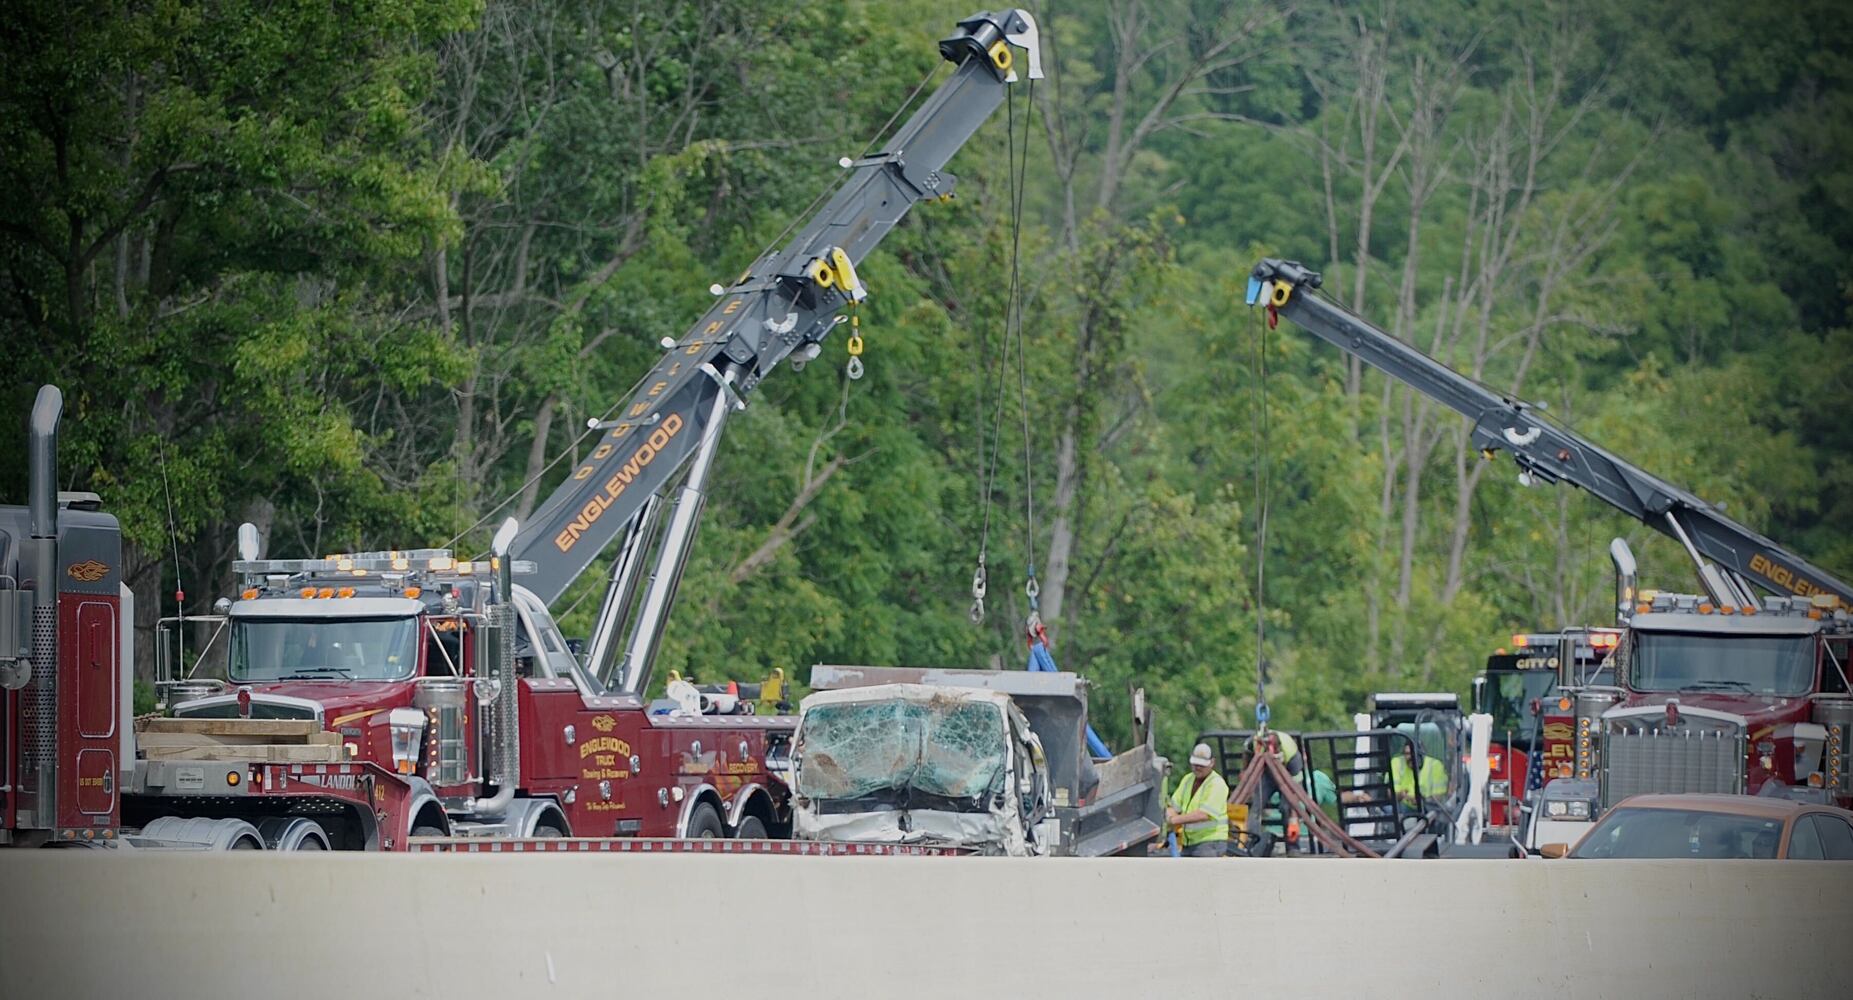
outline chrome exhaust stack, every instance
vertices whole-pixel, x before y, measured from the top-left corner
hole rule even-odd
[[[7,686],[22,688],[21,704],[19,825],[24,828],[50,828],[57,813],[57,723],[59,700],[57,669],[57,609],[59,588],[57,570],[58,511],[57,502],[57,443],[62,411],[62,393],[56,386],[41,386],[31,412],[29,431],[29,536],[21,547],[21,587],[29,581],[32,592],[30,618],[30,660],[14,661],[6,676]],[[14,599],[23,604],[23,594]]]
[[[36,673],[42,676],[54,669],[56,609],[57,600],[56,545],[58,531],[57,482],[57,440],[62,408],[62,393],[56,386],[47,385],[40,388],[30,415],[28,455],[29,488],[27,537],[20,540],[18,576],[9,589],[0,592],[0,690],[18,690],[28,685]],[[50,698],[49,677],[33,690]],[[28,726],[34,716],[27,714]]]
[[[57,531],[56,483],[57,479],[57,441],[62,411],[62,392],[55,386],[47,385],[40,388],[31,413],[29,447],[29,501],[31,534],[34,539],[45,538],[55,539]]]
[[[492,780],[497,789],[492,796],[475,798],[469,807],[473,819],[492,820],[505,816],[520,784],[519,682],[514,655],[515,631],[519,626],[514,612],[512,570],[508,552],[518,528],[514,519],[509,518],[496,533],[492,545],[498,593],[490,607],[487,624],[480,627],[477,663],[487,665],[487,671],[480,669],[477,684],[480,717],[487,717],[493,729],[491,750]],[[484,698],[485,679],[490,689]]]
[[[1614,537],[1609,546],[1609,554],[1615,570],[1616,606],[1618,622],[1625,625],[1634,612],[1638,593],[1637,582],[1637,562],[1625,538]]]

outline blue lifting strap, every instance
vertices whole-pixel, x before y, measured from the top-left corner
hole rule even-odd
[[[1032,633],[1029,643],[1029,651],[1028,670],[1034,672],[1057,672],[1058,668],[1041,634]],[[1086,740],[1089,754],[1097,759],[1108,759],[1114,756],[1089,723],[1086,729]]]

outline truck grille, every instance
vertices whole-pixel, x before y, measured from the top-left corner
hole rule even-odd
[[[1603,737],[1603,802],[1610,805],[1630,795],[1646,793],[1741,793],[1743,789],[1744,750],[1742,729],[1738,726],[1672,729],[1635,722],[1612,722]]]

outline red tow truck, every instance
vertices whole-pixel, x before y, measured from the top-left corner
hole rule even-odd
[[[1603,806],[1642,792],[1733,792],[1853,805],[1853,771],[1848,770],[1848,730],[1853,727],[1853,687],[1848,680],[1853,659],[1853,617],[1840,594],[1825,591],[1760,598],[1666,593],[1637,588],[1633,556],[1618,538],[1609,550],[1615,563],[1621,636],[1612,660],[1614,687],[1585,684],[1577,695],[1578,771],[1587,763],[1601,781]]]
[[[1042,76],[1036,22],[1026,11],[1010,10],[967,17],[938,48],[954,69],[875,155],[847,161],[836,189],[789,243],[764,253],[730,286],[712,286],[718,301],[680,340],[664,339],[665,356],[599,431],[598,443],[527,523],[505,522],[487,559],[462,559],[445,550],[389,550],[304,559],[264,559],[255,527],[239,529],[238,593],[215,602],[215,615],[170,620],[159,637],[158,694],[168,715],[130,722],[133,599],[121,582],[121,532],[93,494],[55,494],[59,390],[46,386],[32,412],[30,507],[0,507],[0,844],[101,843],[234,849],[438,849],[527,839],[629,838],[638,847],[666,838],[754,840],[787,836],[790,823],[786,755],[796,719],[743,713],[741,699],[671,684],[672,699],[645,701],[652,667],[696,529],[724,423],[779,363],[815,360],[832,329],[849,320],[849,378],[862,374],[856,308],[868,293],[855,267],[918,201],[949,201],[956,180],[944,167],[1018,82],[1015,51],[1026,52],[1030,79]],[[547,608],[616,541],[608,585],[582,656],[564,639]],[[205,631],[188,660],[178,644]]]
[[[131,721],[129,714],[132,599],[119,580],[121,533],[93,496],[52,491],[61,394],[46,386],[33,411],[30,507],[0,507],[0,579],[17,585],[0,588],[0,766],[0,842],[15,844],[131,842],[143,846],[297,849],[402,849],[417,835],[710,837],[782,835],[789,826],[788,792],[771,768],[795,721],[781,716],[652,713],[637,694],[591,688],[543,605],[511,583],[511,560],[464,561],[440,551],[371,553],[314,560],[256,560],[254,530],[241,532],[243,590],[216,615],[191,622],[215,630],[205,652],[221,651],[224,677],[163,677],[158,687],[172,715]]]
[[[1250,275],[1245,301],[1297,325],[1471,420],[1471,440],[1488,459],[1505,450],[1517,463],[1521,486],[1568,482],[1678,542],[1693,564],[1704,594],[1643,593],[1636,586],[1636,563],[1624,539],[1612,541],[1620,638],[1611,659],[1612,677],[1589,676],[1574,651],[1559,653],[1557,699],[1542,721],[1549,773],[1532,812],[1526,846],[1576,840],[1572,825],[1587,825],[1607,805],[1641,792],[1724,792],[1842,803],[1853,797],[1848,740],[1853,723],[1853,695],[1848,666],[1853,650],[1853,586],[1724,514],[1718,508],[1537,414],[1540,408],[1467,378],[1321,295],[1322,276],[1297,262],[1269,258],[1258,263]]]

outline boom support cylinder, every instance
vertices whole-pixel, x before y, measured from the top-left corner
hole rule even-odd
[[[627,528],[624,542],[613,564],[610,582],[588,641],[584,662],[587,675],[596,678],[601,687],[609,688],[620,631],[628,620],[636,597],[638,576],[646,557],[661,508],[661,497],[652,495]]]
[[[654,569],[643,596],[638,618],[620,666],[618,689],[625,693],[643,695],[660,644],[664,620],[672,603],[694,539],[705,498],[705,487],[721,434],[733,403],[724,383],[731,383],[731,373],[723,379],[723,391],[715,395],[705,422],[704,434],[698,445],[668,523]]]

